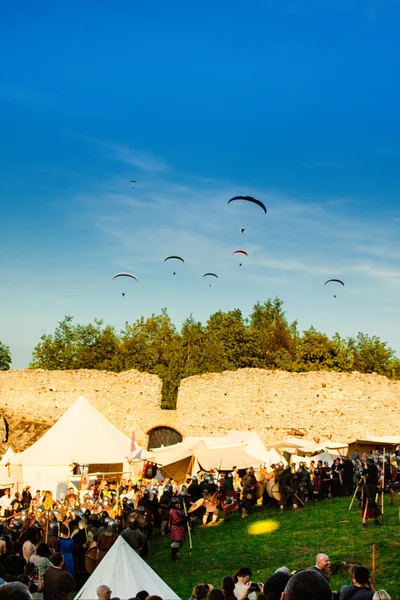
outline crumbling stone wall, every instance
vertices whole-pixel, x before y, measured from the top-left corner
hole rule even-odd
[[[176,411],[160,409],[162,381],[156,376],[132,370],[120,373],[90,370],[68,371],[16,370],[0,372],[0,415],[5,417],[9,426],[9,442],[15,450],[23,450],[41,436],[67,409],[82,394],[99,409],[109,421],[128,436],[135,430],[137,440],[143,445],[147,446],[147,432],[154,427],[162,425],[177,429],[182,435],[220,435],[231,429],[254,429],[265,442],[290,435],[303,435],[308,438],[329,436],[346,442],[369,433],[379,435],[400,435],[400,383],[381,376],[356,373],[313,372],[299,374],[258,369],[244,369],[192,377],[181,381]],[[0,453],[4,451],[8,444],[0,446]]]

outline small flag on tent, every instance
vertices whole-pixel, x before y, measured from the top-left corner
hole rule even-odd
[[[132,453],[135,449],[136,451],[135,436],[135,428],[132,433],[131,444],[131,451]]]
[[[88,489],[89,487],[89,482],[88,467],[83,467],[82,469],[80,487],[80,491],[84,491]]]

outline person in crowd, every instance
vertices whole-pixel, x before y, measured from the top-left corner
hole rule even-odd
[[[220,589],[216,588],[212,588],[214,589],[210,590],[207,596],[207,600],[225,600],[224,592]]]
[[[197,584],[193,589],[191,597],[189,600],[203,600],[207,598],[209,591],[214,587],[210,584]]]
[[[23,488],[22,495],[22,508],[25,510],[29,509],[32,500],[32,496],[29,485],[28,485]]]
[[[362,527],[366,528],[368,519],[374,519],[375,525],[381,525],[379,518],[381,511],[376,502],[376,496],[378,489],[378,485],[379,475],[378,468],[373,458],[367,460],[366,468],[364,468],[362,472],[365,482],[362,495],[361,503]]]
[[[289,580],[282,595],[281,600],[332,600],[332,591],[326,579],[318,572],[312,569],[306,569],[295,573]]]
[[[34,563],[36,566],[38,578],[38,588],[37,592],[33,596],[34,600],[42,600],[43,596],[41,582],[43,582],[43,576],[46,569],[50,567],[52,563],[51,564],[50,558],[53,552],[51,548],[45,543],[40,543],[36,550],[36,554],[31,558],[35,557]]]
[[[128,527],[121,532],[121,536],[129,545],[132,548],[143,558],[148,554],[148,542],[146,536],[140,531],[138,523],[134,516],[130,516],[128,519]]]
[[[290,465],[287,465],[283,471],[279,475],[276,479],[279,483],[280,505],[280,509],[283,513],[288,500],[291,499],[293,508],[296,511],[297,507],[296,499],[294,495],[294,483],[293,476]]]
[[[101,533],[100,534],[97,539],[97,566],[104,557],[114,544],[118,537],[117,529],[117,525],[115,521],[111,519],[108,520],[106,530]]]
[[[59,548],[59,552],[63,555],[65,566],[68,572],[74,577],[75,575],[75,563],[73,554],[74,550],[74,543],[70,536],[70,532],[68,527],[65,524],[61,524],[60,530],[60,534],[58,540]]]
[[[97,597],[98,600],[110,600],[112,591],[111,590],[107,585],[101,585],[99,586],[98,586],[96,591]]]
[[[375,591],[373,587],[369,571],[365,566],[354,565],[351,570],[350,576],[352,581],[352,585],[346,585],[341,588],[338,595],[338,600],[348,600],[352,599],[357,600],[372,600]]]
[[[331,564],[328,555],[320,553],[316,555],[315,565],[308,569],[318,572],[328,583],[329,581],[329,575]]]
[[[0,585],[0,596],[1,600],[32,600],[32,596],[30,592],[28,587],[24,584],[20,582],[11,582]]]
[[[23,573],[26,562],[25,558],[22,555],[22,546],[21,542],[17,541],[12,544],[12,554],[6,557],[5,568],[7,573],[11,580],[15,580],[20,575]]]
[[[182,545],[185,538],[185,525],[186,519],[181,510],[178,498],[173,497],[171,501],[171,508],[169,512],[171,548],[171,560],[174,562],[181,559],[178,554],[179,550]]]
[[[36,553],[36,544],[38,540],[38,528],[31,526],[33,527],[29,527],[26,533],[26,539],[22,547],[22,551],[24,559],[27,563],[31,561],[31,557]]]
[[[76,585],[75,580],[71,574],[66,570],[64,568],[65,563],[63,555],[60,553],[54,553],[51,558],[51,566],[44,572],[43,579],[43,596],[44,600],[67,600],[69,594],[74,590]]]
[[[291,575],[285,572],[281,571],[277,571],[270,576],[265,582],[263,588],[263,593],[266,600],[281,600],[281,596],[291,576]]]
[[[234,592],[235,597],[239,600],[242,596],[243,592],[249,589],[248,583],[251,583],[252,572],[248,567],[243,567],[238,570],[234,576],[235,585]],[[256,592],[255,591],[248,593],[247,592],[245,597],[247,597],[251,600],[256,600],[257,596]],[[258,586],[260,591],[264,590],[263,589],[263,584],[259,582]]]
[[[235,587],[235,583],[234,578],[230,576],[227,576],[223,578],[221,587],[224,594],[225,600],[236,600],[236,597],[234,593]]]
[[[7,516],[7,511],[9,511],[11,504],[12,499],[11,496],[11,492],[10,488],[6,488],[4,493],[2,497],[0,499],[0,512],[2,516]]]
[[[241,506],[242,518],[246,518],[248,515],[251,509],[256,503],[257,481],[254,472],[254,470],[251,466],[247,471],[241,482],[242,486],[242,495]]]

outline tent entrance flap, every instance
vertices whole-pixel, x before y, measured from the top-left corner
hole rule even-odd
[[[192,456],[188,456],[173,463],[164,466],[160,466],[159,469],[164,478],[169,478],[171,477],[178,482],[178,484],[186,482],[186,477],[189,472],[191,476],[191,471],[190,471],[192,460]]]
[[[114,474],[123,472],[123,463],[104,464],[94,463],[89,465],[88,473],[105,473],[103,474],[110,473]]]

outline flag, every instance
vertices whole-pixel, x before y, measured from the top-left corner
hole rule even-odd
[[[131,452],[132,452],[138,448],[136,448],[135,439],[135,431],[134,429],[132,433],[131,444]]]
[[[88,489],[90,481],[89,483],[88,467],[83,467],[82,469],[80,487],[80,491],[84,491]]]

